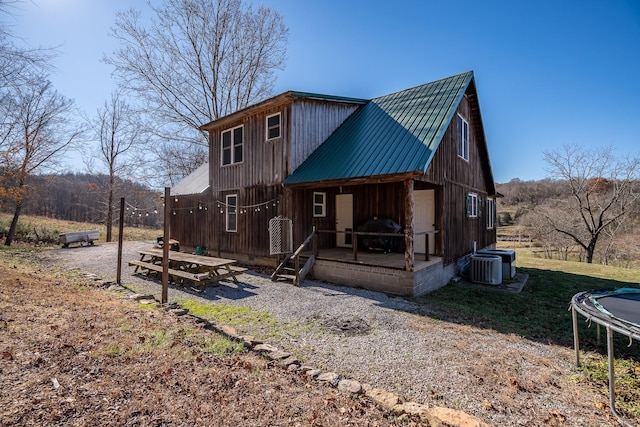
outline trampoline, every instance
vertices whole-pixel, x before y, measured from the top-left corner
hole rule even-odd
[[[607,333],[607,344],[609,391],[609,405],[612,412],[621,423],[628,426],[622,419],[615,409],[615,383],[613,337],[613,331],[617,332],[628,337],[631,345],[633,339],[640,340],[640,289],[634,288],[618,288],[620,289],[594,290],[579,293],[573,296],[571,304],[576,365],[580,366],[577,315],[578,313],[587,318],[587,320],[598,324],[598,340],[599,338],[599,326],[605,326]]]

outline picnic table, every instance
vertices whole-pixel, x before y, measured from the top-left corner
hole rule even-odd
[[[248,269],[234,265],[236,260],[197,255],[174,251],[169,251],[169,275],[173,281],[181,285],[185,285],[186,280],[192,282],[197,286],[205,287],[209,283],[215,283],[229,278],[238,284],[237,276]],[[140,272],[149,275],[151,274],[162,273],[163,249],[139,250],[140,260],[129,260],[129,266],[135,266],[134,274]]]

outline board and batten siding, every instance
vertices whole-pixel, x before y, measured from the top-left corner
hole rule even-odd
[[[291,109],[291,118],[290,161],[288,174],[292,173],[355,111],[361,106],[357,104],[328,103],[311,100],[298,100],[293,102]]]
[[[210,131],[210,145],[209,156],[211,188],[220,191],[235,189],[252,186],[271,185],[281,182],[287,169],[286,149],[289,139],[286,131],[289,121],[290,104],[268,109],[247,117],[242,118],[225,126]],[[230,165],[222,165],[221,156],[221,142],[222,132],[238,127],[243,125],[243,162]],[[266,139],[266,117],[277,113],[281,113],[281,137],[269,140]]]
[[[229,122],[223,127],[213,129],[210,133],[210,151],[209,155],[212,189],[221,191],[246,187],[279,184],[289,175],[335,131],[340,124],[359,107],[359,104],[321,101],[295,98],[289,103],[263,110],[253,115],[242,117],[234,122]],[[222,132],[238,126],[243,126],[243,137],[244,143],[243,162],[231,165],[221,165],[221,138]],[[281,113],[281,138],[266,140],[266,117],[277,113]]]
[[[486,229],[486,209],[485,205],[488,192],[482,155],[479,146],[478,124],[479,116],[472,112],[468,97],[464,96],[425,174],[420,180],[436,184],[442,188],[442,201],[443,209],[437,215],[437,221],[441,228],[440,238],[444,249],[444,263],[449,263],[472,252],[474,241],[478,248],[482,248],[495,243],[495,229]],[[461,115],[469,124],[469,159],[468,162],[457,155],[457,114]],[[477,193],[481,206],[481,216],[477,218],[466,218],[466,197],[467,193]]]

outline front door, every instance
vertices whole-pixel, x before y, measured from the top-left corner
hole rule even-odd
[[[353,228],[353,194],[338,194],[336,197],[336,231],[344,231],[347,233],[337,233],[336,240],[336,245],[339,247],[352,247],[352,239],[351,232]]]
[[[418,232],[435,230],[435,190],[416,190],[414,193],[415,210],[414,211],[414,231]],[[414,240],[414,253],[425,253],[425,235],[417,235]],[[435,234],[429,234],[429,254],[435,254]]]

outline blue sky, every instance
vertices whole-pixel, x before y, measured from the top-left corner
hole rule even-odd
[[[617,155],[640,154],[636,124],[640,122],[640,2],[636,0],[493,1],[367,0],[256,0],[253,5],[263,4],[280,11],[290,31],[286,67],[278,76],[275,93],[293,90],[366,98],[372,98],[470,70],[474,71],[495,181],[506,182],[513,178],[540,179],[546,176],[543,152],[574,143],[589,146],[613,146]],[[12,31],[30,45],[60,46],[52,81],[59,92],[71,98],[88,114],[93,114],[114,88],[110,68],[99,61],[115,49],[115,42],[107,36],[116,12],[133,6],[147,13],[146,1],[140,0],[34,0],[23,4],[8,23]],[[82,169],[78,161],[70,161],[70,168]]]

